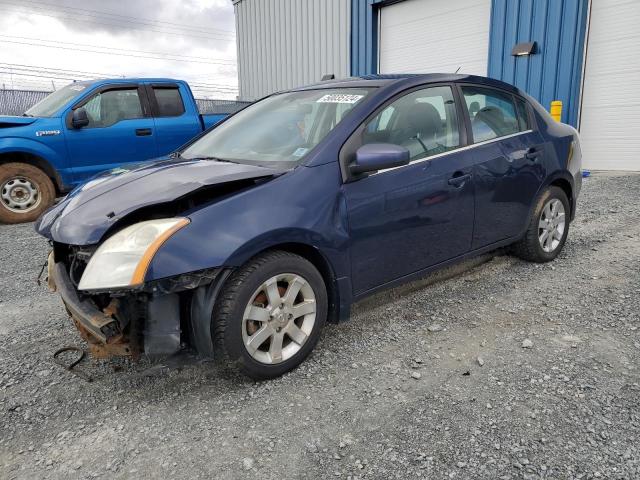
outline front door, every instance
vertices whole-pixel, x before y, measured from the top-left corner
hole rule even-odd
[[[351,242],[352,280],[355,295],[468,252],[471,245],[474,212],[473,173],[473,157],[468,150],[460,150],[461,142],[457,108],[451,88],[447,85],[414,90],[386,106],[355,135],[362,135],[361,143],[391,143],[405,147],[410,151],[411,161],[409,165],[375,173],[364,178],[342,185],[347,205]]]
[[[462,90],[472,131],[473,141],[476,145],[472,150],[475,157],[474,180],[476,199],[475,223],[472,248],[480,248],[521,234],[528,220],[528,216],[536,195],[546,175],[544,159],[546,148],[538,131],[532,129],[528,109],[524,100],[501,90],[472,86],[463,86]]]
[[[99,172],[127,164],[141,162],[158,156],[153,119],[143,108],[142,98],[144,91],[135,86],[115,87],[96,93],[77,107],[83,107],[87,112],[90,122],[86,127],[75,129],[68,126],[65,133],[74,176],[75,183],[81,182]]]

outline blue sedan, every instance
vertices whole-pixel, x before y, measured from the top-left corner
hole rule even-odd
[[[543,107],[525,93],[503,82],[475,76],[431,74],[425,75],[377,76],[328,81],[268,96],[237,113],[165,159],[136,168],[107,172],[80,186],[40,218],[35,228],[54,245],[49,258],[50,287],[58,291],[81,335],[95,355],[167,356],[188,347],[257,379],[273,378],[295,367],[307,357],[316,344],[324,324],[347,320],[352,304],[376,292],[423,276],[433,270],[506,245],[519,257],[534,262],[552,261],[564,247],[581,185],[579,139],[575,128],[554,121]]]

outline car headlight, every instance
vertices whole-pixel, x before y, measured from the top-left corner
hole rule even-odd
[[[83,274],[78,286],[79,290],[87,290],[106,289],[137,286],[143,283],[149,265],[155,254],[165,241],[190,222],[188,218],[169,218],[145,221],[126,227],[112,236],[102,243],[91,258]]]

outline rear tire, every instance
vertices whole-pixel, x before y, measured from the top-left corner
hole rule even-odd
[[[15,162],[0,164],[0,222],[12,224],[35,221],[44,211],[52,205],[55,199],[55,188],[52,181],[41,169],[28,164]]]
[[[302,257],[285,251],[273,251],[256,256],[232,275],[227,281],[213,310],[212,338],[215,358],[233,370],[238,371],[256,380],[271,379],[295,368],[308,356],[315,346],[326,321],[328,306],[326,288],[322,276],[314,266]]]
[[[562,250],[566,241],[569,229],[570,206],[565,192],[559,187],[551,186],[542,192],[539,196],[524,237],[512,246],[515,255],[525,260],[538,263],[548,262],[554,260]]]

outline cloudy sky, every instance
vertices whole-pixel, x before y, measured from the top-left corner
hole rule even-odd
[[[229,0],[0,0],[0,87],[48,90],[59,88],[75,79],[120,76],[167,76],[188,80],[199,98],[234,98],[237,94],[237,76],[233,5]]]

